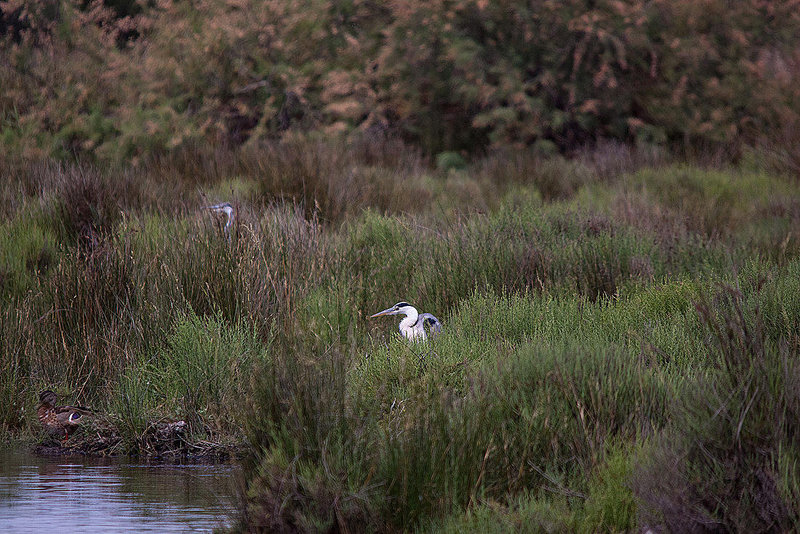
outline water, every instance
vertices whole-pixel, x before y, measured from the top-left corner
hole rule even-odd
[[[233,502],[235,467],[231,465],[166,465],[142,464],[123,459],[102,459],[65,457],[45,458],[22,452],[0,448],[0,533],[75,532],[207,532],[231,522]]]

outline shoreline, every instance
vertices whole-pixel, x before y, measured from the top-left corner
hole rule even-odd
[[[19,450],[40,457],[76,457],[101,459],[106,458],[124,458],[135,459],[146,463],[175,464],[215,464],[237,462],[247,452],[244,442],[230,444],[206,442],[186,442],[179,448],[168,442],[159,443],[160,447],[156,452],[147,453],[131,452],[116,448],[122,441],[111,442],[107,440],[82,436],[70,439],[65,445],[53,440],[42,440],[34,437],[14,436],[6,436],[0,443],[0,448]]]

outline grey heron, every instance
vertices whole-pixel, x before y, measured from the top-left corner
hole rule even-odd
[[[439,334],[442,330],[441,322],[436,317],[429,313],[419,313],[417,309],[406,302],[402,301],[387,309],[370,316],[374,318],[386,315],[405,315],[405,318],[400,321],[399,328],[401,334],[409,340],[418,341],[426,341],[427,337],[425,326],[429,329],[431,335]]]
[[[224,231],[227,239],[230,240],[230,229],[233,223],[234,219],[235,210],[230,203],[224,202],[226,203],[222,203],[210,206],[206,206],[203,208],[217,212],[221,212],[225,214],[227,218],[226,223],[224,227]]]

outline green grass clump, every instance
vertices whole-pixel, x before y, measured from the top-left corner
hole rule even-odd
[[[241,426],[241,412],[236,409],[238,402],[244,395],[257,360],[263,357],[264,349],[254,332],[243,325],[229,325],[218,315],[202,319],[193,313],[176,321],[172,334],[168,337],[165,350],[144,364],[156,368],[146,373],[153,377],[150,387],[152,394],[162,402],[177,408],[177,414],[191,423],[200,423],[205,419],[211,420],[218,431],[228,432]]]
[[[60,254],[57,233],[47,225],[44,215],[38,214],[32,209],[18,213],[14,219],[0,224],[0,299],[9,300],[21,297],[34,286],[38,275],[47,272],[57,260]]]
[[[637,505],[629,482],[633,467],[634,457],[622,449],[618,448],[608,453],[604,462],[593,474],[587,489],[579,531],[586,532],[629,532],[635,529],[637,524]]]
[[[566,497],[549,495],[538,499],[526,493],[507,506],[492,502],[475,506],[469,509],[466,514],[457,513],[419,529],[424,532],[442,532],[450,534],[465,532],[483,532],[495,534],[558,532],[569,532],[575,530],[575,523]]]
[[[23,326],[23,317],[13,309],[5,308],[0,316],[0,350],[4,356],[0,362],[0,394],[4,401],[0,410],[0,430],[5,434],[10,434],[16,431],[24,425],[26,418],[25,394],[27,378],[29,374],[28,363],[25,354],[26,347],[18,344]]]
[[[244,424],[242,400],[249,388],[253,370],[265,356],[265,348],[258,340],[254,332],[241,325],[229,325],[219,314],[203,318],[192,312],[177,319],[162,349],[148,358],[141,358],[121,375],[116,393],[111,403],[111,414],[120,430],[129,450],[146,449],[145,440],[156,413],[163,420],[182,420],[188,424],[189,438],[209,440],[229,440],[237,436]]]

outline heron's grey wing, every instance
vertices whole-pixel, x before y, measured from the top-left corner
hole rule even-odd
[[[422,313],[419,317],[423,320],[423,324],[427,325],[432,333],[435,334],[441,333],[442,329],[441,322],[433,315],[429,313]]]
[[[219,211],[223,211],[227,213],[233,211],[233,206],[229,202],[221,203],[209,206],[204,206],[205,209],[207,209]]]

